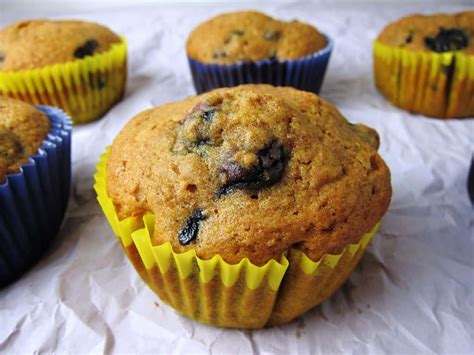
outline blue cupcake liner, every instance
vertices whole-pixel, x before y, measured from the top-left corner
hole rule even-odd
[[[333,47],[333,41],[325,35],[327,42],[327,46],[311,55],[295,60],[280,61],[276,60],[268,59],[256,62],[248,62],[233,64],[206,64],[188,57],[188,59],[195,88],[198,94],[212,90],[221,87],[231,87],[243,84],[257,84],[262,83],[277,86],[290,86],[302,90],[312,92],[318,94],[322,84],[328,63]]]
[[[69,195],[71,178],[71,142],[72,122],[66,113],[57,108],[45,106],[36,106],[47,115],[51,123],[51,129],[36,155],[30,157],[29,162],[22,165],[19,173],[8,174],[5,182],[0,185],[0,287],[4,286],[17,278],[25,271],[36,262],[48,246],[59,229],[66,209]]]

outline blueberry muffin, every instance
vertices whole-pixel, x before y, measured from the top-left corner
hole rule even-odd
[[[358,245],[362,237],[373,230],[388,208],[391,192],[389,170],[377,152],[379,141],[377,133],[366,126],[350,124],[332,105],[313,94],[290,88],[278,88],[267,85],[246,85],[234,88],[219,89],[203,95],[148,110],[134,117],[115,139],[107,159],[106,175],[96,181],[105,187],[103,193],[99,193],[99,200],[111,199],[111,210],[105,207],[109,220],[111,212],[128,227],[113,227],[117,231],[137,224],[141,217],[152,215],[154,223],[148,227],[150,248],[169,245],[174,253],[190,256],[187,252],[195,253],[202,273],[202,261],[217,262],[216,257],[226,263],[219,267],[222,279],[226,280],[229,265],[240,265],[244,259],[251,263],[253,269],[266,269],[269,263],[288,258],[292,275],[300,273],[300,259],[303,253],[311,264],[325,259],[327,255],[341,255],[348,245]],[[301,295],[277,299],[277,292],[271,293],[267,311],[251,309],[250,318],[228,319],[209,305],[209,319],[203,309],[179,309],[191,294],[178,301],[163,289],[152,263],[141,263],[139,255],[147,259],[146,252],[134,249],[128,248],[128,254],[142,275],[148,273],[145,277],[159,295],[185,314],[214,325],[245,327],[260,327],[268,323],[274,304],[282,315],[271,323],[281,323],[290,320],[323,300],[313,286],[311,292],[305,289],[311,282],[305,284]],[[350,272],[357,260],[344,257],[344,265],[332,279],[335,283],[326,285],[323,293],[327,298]],[[197,284],[192,284],[190,293],[198,295]],[[215,286],[203,293],[207,295],[217,292]],[[241,284],[235,294],[242,292]],[[283,284],[290,282],[285,276]],[[169,281],[170,276],[162,276]]]
[[[222,14],[204,22],[191,32],[186,43],[186,49],[189,56],[194,59],[206,63],[226,64],[249,61],[257,62],[266,59],[293,60],[313,54],[327,45],[326,37],[314,27],[296,20],[289,22],[278,20],[256,11],[244,11],[240,12]]]
[[[30,156],[37,153],[45,138],[50,129],[50,123],[46,115],[32,106],[23,102],[0,96],[0,184],[4,182],[7,174],[18,173],[21,165],[27,162]]]
[[[0,70],[5,71],[33,69],[71,61],[107,51],[112,45],[121,41],[117,35],[107,28],[99,24],[74,20],[26,20],[14,23],[0,31],[0,51],[1,55]]]
[[[101,116],[123,95],[126,74],[125,53],[125,43],[120,37],[104,26],[95,23],[73,20],[26,20],[14,23],[0,30],[0,94],[14,97],[37,104],[51,104],[67,110],[72,116],[75,122],[85,122]],[[18,90],[21,86],[25,90]]]
[[[468,11],[455,14],[410,15],[388,25],[379,35],[374,45],[374,59],[375,81],[378,88],[386,97],[396,105],[410,111],[440,118],[465,117],[474,116],[474,86],[471,70],[474,64],[474,11]]]
[[[64,112],[58,109],[44,106],[36,108],[29,104],[13,99],[0,96],[0,242],[1,246],[0,261],[0,287],[4,286],[17,278],[40,258],[42,253],[49,245],[60,226],[67,204],[70,180],[70,150],[71,122]]]
[[[292,86],[309,91],[317,92],[320,86],[331,48],[328,38],[311,25],[294,20],[289,22],[278,20],[256,11],[243,11],[239,12],[221,14],[202,23],[191,32],[187,40],[186,49],[198,93],[214,88],[225,86],[234,86],[244,83],[266,83],[282,86]],[[297,70],[302,70],[302,66],[306,67],[305,76],[311,76],[311,80],[303,78]],[[310,85],[315,79],[318,83]],[[213,75],[212,70],[218,73]]]

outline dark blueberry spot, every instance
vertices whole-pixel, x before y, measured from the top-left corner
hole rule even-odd
[[[236,37],[240,37],[244,35],[245,33],[244,31],[240,30],[233,30],[228,37],[224,40],[224,44],[226,44],[230,43],[232,39]]]
[[[458,50],[465,49],[468,45],[468,37],[464,31],[459,29],[447,29],[440,27],[439,31],[435,37],[425,37],[424,41],[426,46],[433,51],[439,53]]]
[[[268,41],[277,41],[279,40],[281,36],[281,32],[280,31],[272,30],[268,30],[263,33],[263,35],[264,39]]]
[[[412,30],[410,30],[408,35],[405,40],[405,44],[408,44],[412,42],[413,41],[414,31]]]
[[[199,146],[204,145],[213,145],[213,141],[210,135],[210,129],[211,129],[210,125],[215,117],[218,109],[217,107],[206,107],[201,111],[194,115],[193,119],[199,120],[199,127],[197,140],[194,143]]]
[[[199,209],[194,210],[190,216],[186,220],[182,228],[178,234],[178,239],[181,245],[187,245],[192,241],[198,236],[199,230],[200,222],[204,221],[207,217],[202,209],[198,208]]]
[[[76,49],[74,53],[74,57],[81,59],[82,58],[93,55],[95,51],[98,47],[99,45],[97,41],[93,39],[89,39],[81,46]]]
[[[213,103],[205,102],[200,102],[192,109],[191,113],[181,120],[181,125],[178,129],[177,136],[173,150],[175,153],[186,154],[192,152],[196,153],[202,157],[207,156],[206,146],[217,146],[220,142],[219,138],[215,133],[213,134],[212,124],[219,110],[220,103],[218,102]],[[190,135],[188,132],[187,127],[193,127],[194,133]]]
[[[206,121],[212,121],[212,120],[214,117],[217,110],[215,107],[213,107],[206,109],[203,113],[203,119]]]
[[[286,154],[284,146],[278,140],[273,140],[270,144],[256,153],[257,157],[257,163],[249,168],[242,167],[236,162],[228,162],[222,165],[221,170],[221,175],[223,183],[217,192],[218,197],[232,192],[237,189],[252,190],[254,191],[274,184],[281,180],[286,164]]]
[[[247,169],[243,167],[236,162],[225,162],[221,168],[221,172],[224,176],[224,180],[227,184],[225,186],[234,184],[240,182],[245,181],[249,181],[257,174],[251,169]]]
[[[216,59],[223,58],[227,57],[227,53],[224,51],[218,51],[213,53],[213,59]]]
[[[213,145],[212,141],[210,140],[206,140],[202,139],[204,140],[199,140],[196,144],[199,146]]]

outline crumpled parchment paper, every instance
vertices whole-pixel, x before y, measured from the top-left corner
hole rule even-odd
[[[78,18],[101,22],[127,38],[129,47],[129,80],[126,96],[101,121],[75,128],[73,139],[73,188],[67,217],[55,243],[40,262],[20,280],[0,292],[0,352],[108,353],[112,352],[217,353],[472,353],[474,349],[474,214],[465,189],[468,169],[474,148],[474,120],[441,121],[407,113],[391,105],[373,87],[371,42],[386,23],[406,14],[421,11],[458,11],[467,7],[451,5],[366,4],[301,2],[292,4],[259,2],[255,7],[286,20],[296,18],[314,24],[334,39],[335,46],[321,95],[335,104],[350,121],[365,123],[377,129],[381,137],[381,153],[391,169],[394,194],[390,208],[383,221],[381,229],[348,282],[330,300],[290,324],[258,331],[225,330],[202,325],[180,316],[167,306],[141,281],[123,253],[96,202],[92,175],[99,156],[131,117],[147,108],[194,94],[183,43],[191,29],[204,19],[223,11],[252,7],[252,4],[158,4],[110,10],[88,8],[78,12],[62,12],[60,8],[38,11],[32,8],[0,12],[1,27],[18,19],[31,17]]]

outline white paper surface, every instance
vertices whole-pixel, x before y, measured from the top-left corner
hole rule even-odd
[[[321,95],[336,104],[350,121],[365,123],[377,129],[381,137],[381,153],[392,170],[393,199],[380,231],[347,284],[328,301],[291,324],[258,331],[227,330],[205,326],[178,315],[161,301],[141,280],[126,258],[96,203],[92,175],[99,156],[131,117],[149,107],[184,98],[194,93],[184,49],[184,42],[191,29],[201,21],[219,12],[240,8],[249,8],[251,4],[193,4],[184,5],[157,5],[115,10],[86,9],[82,12],[63,13],[56,7],[54,18],[80,18],[101,22],[127,38],[129,47],[129,78],[126,97],[100,121],[75,128],[73,139],[73,188],[67,217],[54,245],[41,261],[20,280],[0,292],[0,353],[28,352],[91,353],[129,352],[182,353],[385,353],[474,353],[474,219],[466,188],[467,173],[474,147],[474,120],[454,120],[446,122],[409,114],[392,106],[373,87],[371,42],[386,23],[408,13],[419,11],[457,11],[466,7],[459,6],[363,5],[337,4],[259,4],[258,8],[285,19],[296,18],[314,24],[334,39],[335,46]],[[49,15],[31,9],[0,11],[0,23],[2,27],[16,19]]]

